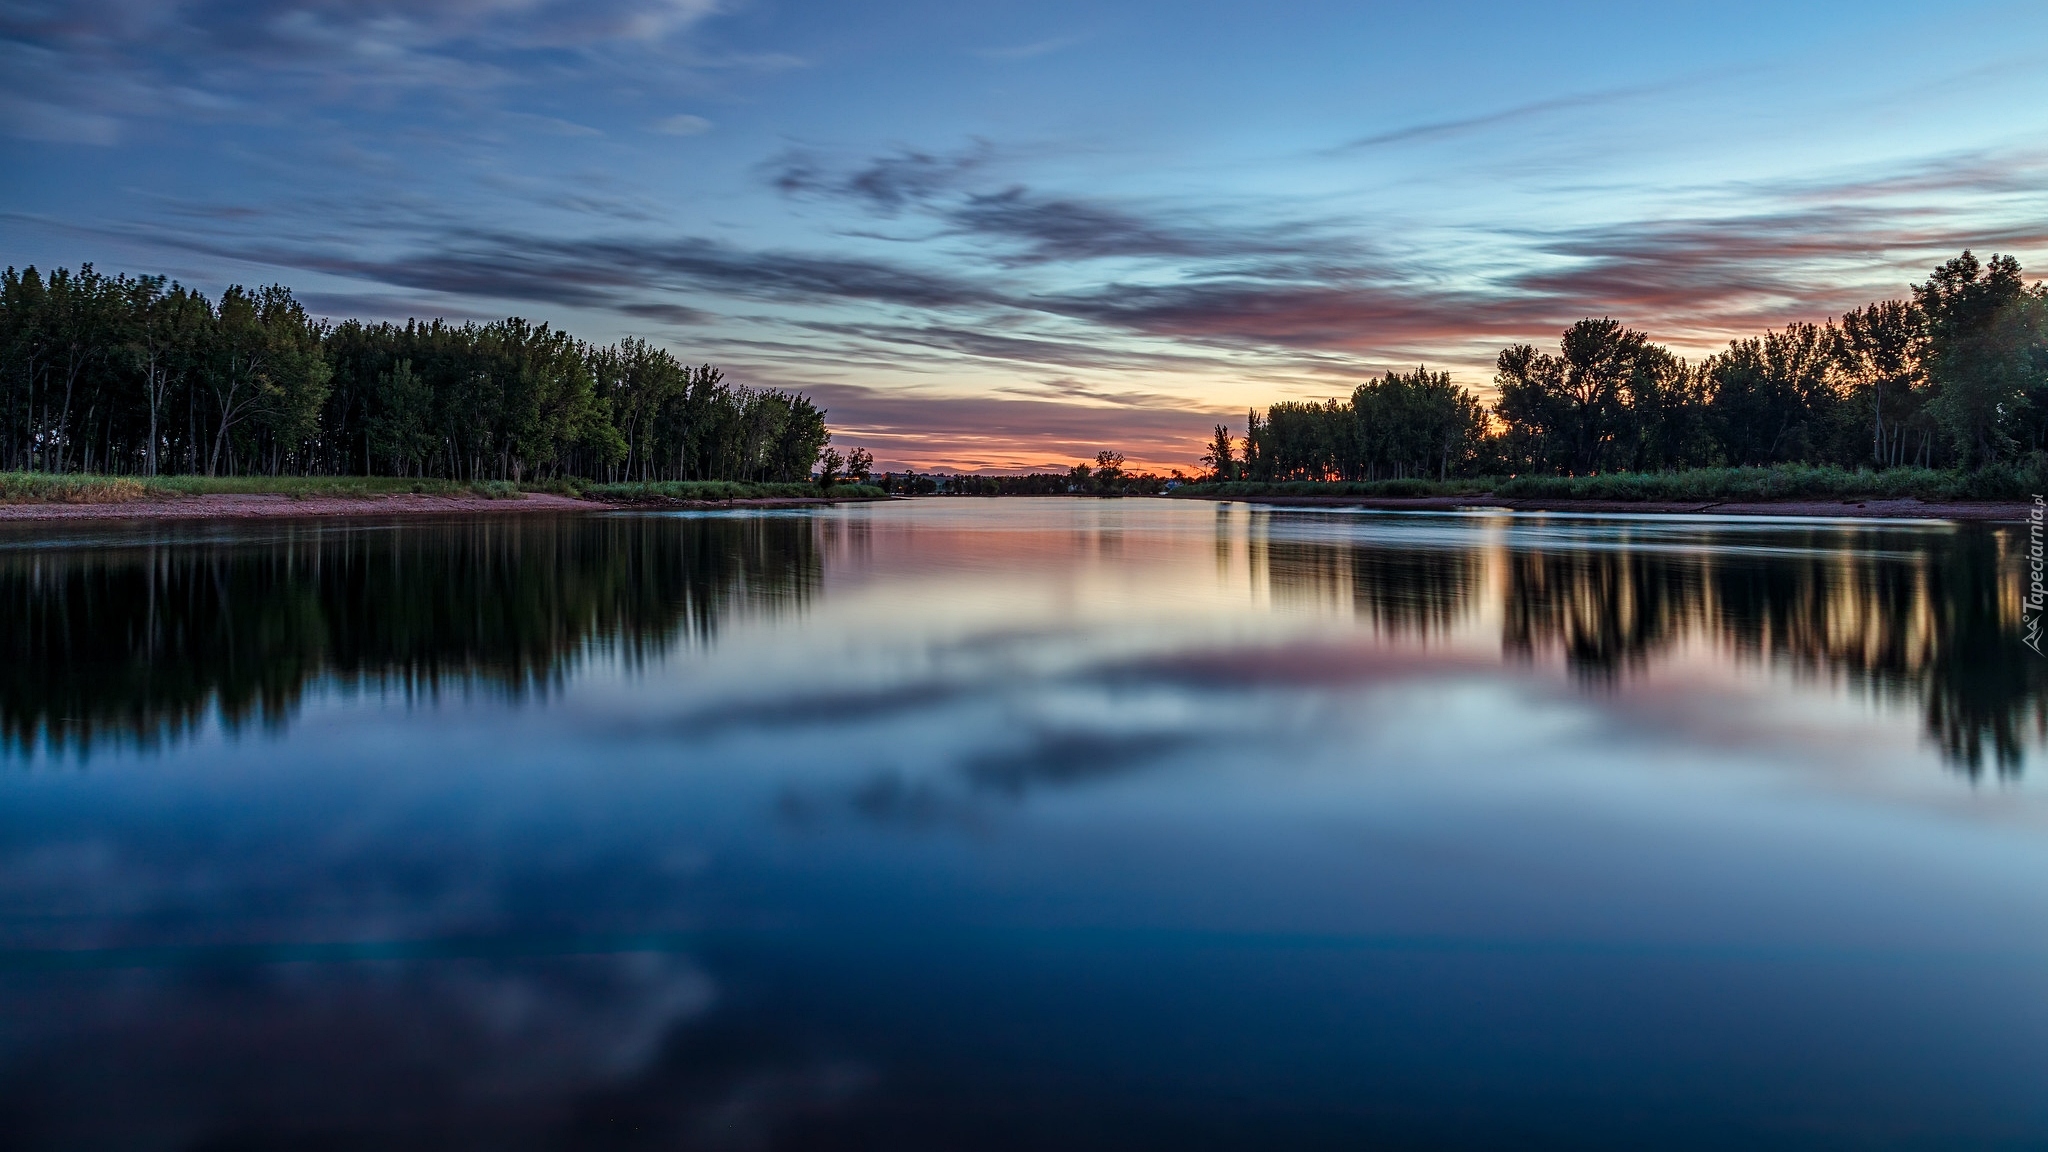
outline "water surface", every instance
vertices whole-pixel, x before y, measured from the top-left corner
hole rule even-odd
[[[885,1148],[1532,1147],[2041,1148],[2048,1140],[2048,814],[2037,779],[2048,666],[2019,643],[2023,529],[1919,523],[1283,511],[1165,500],[933,500],[802,513],[491,517],[447,522],[122,526],[0,534],[0,1128],[18,1148]]]

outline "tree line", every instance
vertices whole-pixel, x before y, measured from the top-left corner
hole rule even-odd
[[[1549,473],[1569,475],[1784,463],[1975,468],[2048,448],[2048,286],[2026,284],[2018,260],[1997,254],[1984,263],[1967,251],[1938,268],[1906,298],[1875,302],[1822,324],[1800,323],[1730,343],[1726,350],[1692,364],[1613,319],[1584,319],[1565,331],[1554,354],[1523,343],[1502,350],[1495,365],[1496,403],[1485,407],[1439,371],[1392,372],[1359,386],[1348,399],[1281,403],[1250,413],[1241,439],[1219,424],[1201,462],[1213,479],[1356,480]]]
[[[869,466],[864,451],[847,461],[829,450],[825,413],[798,392],[735,386],[711,365],[691,366],[637,338],[601,347],[519,318],[486,324],[412,320],[402,324],[315,321],[287,287],[229,287],[215,299],[160,276],[106,276],[87,263],[75,271],[8,268],[0,280],[0,470],[132,474],[363,474],[522,481],[572,476],[605,481],[711,480],[781,482],[806,480],[822,459],[828,473]]]

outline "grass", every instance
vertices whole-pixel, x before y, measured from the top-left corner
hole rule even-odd
[[[1709,502],[1820,499],[1918,499],[1928,501],[2023,500],[2048,489],[2048,462],[2035,460],[2024,463],[1995,465],[1973,471],[1901,467],[1879,471],[1810,465],[1701,469],[1663,473],[1623,473],[1582,477],[1516,477],[1495,486],[1493,495],[1505,499],[1564,499],[1627,502]]]
[[[144,499],[152,493],[142,482],[130,478],[81,475],[10,472],[0,474],[0,503],[9,504],[39,503],[117,503]]]
[[[742,500],[823,498],[838,500],[879,499],[886,497],[886,491],[876,486],[843,484],[825,490],[810,482],[770,483],[751,483],[720,481],[671,481],[598,484],[584,485],[576,494],[611,503],[637,503],[659,501],[681,501],[700,502]]]
[[[1667,472],[1621,473],[1579,477],[1535,476],[1449,480],[1401,480],[1370,482],[1206,482],[1182,486],[1172,495],[1200,498],[1347,496],[1376,497],[1485,496],[1506,500],[1574,500],[1620,502],[1754,502],[1784,500],[1913,499],[1935,502],[2029,499],[2033,493],[2048,493],[2048,456],[2037,455],[2025,461],[1998,464],[1971,471],[1901,467],[1879,471],[1824,465],[1707,468]]]
[[[150,478],[14,472],[0,474],[0,503],[117,503],[164,497],[259,494],[278,494],[299,498],[326,497],[367,497],[409,493],[478,496],[493,499],[516,498],[517,486],[499,481],[470,482],[390,477],[262,476],[211,477],[179,476]]]

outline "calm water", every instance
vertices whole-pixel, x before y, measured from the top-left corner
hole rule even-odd
[[[2018,643],[2021,530],[1922,524],[1291,512],[1163,501],[939,500],[798,514],[496,518],[471,522],[9,531],[0,543],[0,1143],[19,1149],[1607,1147],[2048,1147],[2048,802],[2038,764],[2048,665]]]

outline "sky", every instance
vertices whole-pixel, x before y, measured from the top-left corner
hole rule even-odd
[[[491,320],[519,314],[598,342],[639,335],[751,386],[799,388],[827,408],[838,446],[870,448],[881,467],[1000,472],[1063,466],[1113,448],[1141,467],[1192,469],[1215,422],[1241,431],[1247,406],[1346,395],[1360,380],[1423,363],[1486,396],[1500,347],[1549,343],[1580,317],[1611,315],[1694,358],[1746,334],[1892,297],[1961,249],[2016,254],[2034,275],[2048,266],[2048,5],[2029,3],[1371,3],[1244,4],[1151,0],[972,4],[711,0],[0,0],[0,263],[162,273],[213,293],[230,283],[285,283],[325,318]]]

